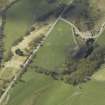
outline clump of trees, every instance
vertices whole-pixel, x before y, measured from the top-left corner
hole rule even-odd
[[[84,58],[84,57],[77,60],[78,59],[73,59],[75,58],[71,56],[71,53],[69,56],[66,61],[66,70],[64,70],[65,77],[65,81],[68,83],[74,84],[75,85],[82,82],[85,82],[90,79],[90,76],[94,74],[93,73],[97,71],[104,62],[105,64],[105,48],[100,46],[95,48],[94,48],[93,52],[91,54]]]
[[[16,49],[15,53],[20,56],[24,56],[24,52],[22,51],[18,48],[19,49]]]

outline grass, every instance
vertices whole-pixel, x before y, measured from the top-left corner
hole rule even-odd
[[[9,105],[67,105],[65,104],[70,105],[104,105],[105,103],[104,96],[105,98],[105,83],[103,82],[99,82],[91,81],[85,84],[82,84],[80,90],[78,87],[74,87],[70,85],[66,84],[65,84],[62,82],[53,80],[52,78],[39,74],[35,73],[33,70],[29,70],[24,76],[23,74],[22,80],[25,82],[18,82],[12,90],[10,96],[11,94],[10,100],[8,104]]]
[[[55,69],[53,68],[59,66],[64,63],[65,59],[66,52],[66,48],[70,46],[70,44],[72,45],[74,44],[73,40],[71,27],[67,24],[61,21],[60,20],[56,26],[55,26],[54,30],[53,30],[44,44],[44,46],[39,50],[35,60],[34,61],[37,66],[40,66],[47,69]]]
[[[104,81],[105,79],[105,65],[103,64],[101,68],[94,74],[92,78],[97,80],[100,81]],[[105,46],[105,31],[103,31],[103,32],[97,40],[96,43],[103,47]]]
[[[64,83],[60,81],[56,81],[52,79],[52,78],[35,72],[34,69],[31,69],[31,64],[27,72],[23,75],[20,81],[17,81],[17,82],[10,92],[10,99],[8,103],[8,105],[105,105],[105,99],[104,101],[105,93],[105,82],[99,82],[92,80],[84,84],[81,84],[80,87],[82,88],[80,88],[76,86],[74,87],[70,85]],[[51,70],[49,69],[54,69],[54,68],[63,64],[65,59],[66,49],[71,44],[73,44],[73,41],[71,29],[69,25],[61,21],[60,20],[53,30],[44,44],[44,45],[38,52],[36,57],[33,61],[32,65],[37,65],[45,68]],[[12,35],[10,39],[7,39],[7,44],[9,47],[9,40],[13,41],[12,38],[14,39],[16,39],[14,38],[19,36],[15,36],[13,35],[18,32],[16,26],[17,25],[12,26],[16,29]],[[104,44],[104,40],[103,38],[98,41],[101,43],[102,39]],[[20,21],[19,25],[20,24],[21,24],[23,23],[20,23],[25,21]],[[20,27],[19,31],[21,29]]]
[[[105,31],[103,31],[103,32],[97,40],[97,43],[102,46],[105,46]]]
[[[35,59],[34,60],[32,65],[36,64],[42,66],[46,67],[50,69],[54,68],[56,66],[60,65],[64,63],[65,55],[66,54],[65,49],[67,47],[71,44],[73,44],[73,40],[72,36],[71,27],[67,24],[61,21],[59,21],[53,30],[44,44],[44,46],[39,50],[37,55]],[[54,81],[53,80],[53,79],[45,77],[41,76],[42,77],[36,76],[34,76],[39,74],[33,73],[34,71],[35,70],[31,71],[33,70],[29,70],[29,72],[24,75],[26,76],[23,76],[23,80],[27,81],[31,81],[29,82],[31,85],[32,81],[31,83],[32,78],[35,79],[35,78],[37,79],[41,78],[42,83],[41,81],[41,83],[42,84],[45,82],[43,81],[42,80],[46,78],[49,79],[45,81],[50,81],[46,83],[48,84],[47,85],[51,82],[56,82]],[[30,86],[29,89],[29,91],[33,89],[30,89],[30,88],[34,88],[34,90],[37,86],[35,81],[35,87],[33,86],[32,87]],[[40,86],[40,83],[38,82],[39,80],[38,79],[37,84],[39,84]],[[21,88],[21,86],[18,87]],[[24,91],[23,94],[24,96]],[[42,86],[43,88],[43,85]],[[26,95],[26,92],[25,93]]]
[[[23,37],[26,31],[27,29],[28,31],[28,28],[32,25],[33,21],[35,21],[36,18],[41,16],[50,11],[54,9],[58,6],[58,2],[56,2],[52,4],[48,4],[47,0],[22,0],[18,2],[10,8],[7,12],[7,19],[5,29],[5,37],[4,41],[5,45],[4,50],[5,48],[5,54],[3,55],[8,56],[8,51],[9,53],[10,49],[15,41],[21,37]],[[66,2],[63,1],[64,3],[67,3],[68,0],[64,1]],[[59,2],[63,2],[61,1],[63,0],[58,0]]]
[[[12,96],[10,100],[9,105],[32,105],[31,103],[38,100],[35,99],[38,98],[38,95],[41,99],[42,100],[44,101],[45,97],[44,99],[45,96],[48,96],[49,98],[49,93],[53,95],[54,97],[54,90],[58,89],[56,90],[58,90],[60,85],[62,85],[62,83],[60,82],[54,81],[52,78],[48,77],[38,74],[34,73],[36,72],[30,71],[26,73],[26,76],[23,76],[22,80],[25,80],[25,83],[23,83],[19,82],[13,90],[14,91],[16,92],[11,93]],[[20,93],[22,94],[18,94],[20,90],[24,90],[22,89],[26,90]],[[42,96],[42,93],[43,95],[44,93],[44,97],[42,97],[40,97],[40,95]],[[12,98],[13,97],[15,98],[12,100],[11,101]],[[30,78],[27,78],[27,76],[29,77],[30,75]],[[53,99],[48,100],[50,101]],[[30,85],[33,84],[32,86]],[[34,79],[34,83],[33,81]],[[40,103],[38,104],[40,105]],[[47,103],[46,105],[48,105]],[[63,86],[62,87],[63,89]],[[69,88],[68,89],[69,91]]]
[[[92,80],[84,84],[80,84],[81,89],[77,86],[74,86],[66,84],[60,81],[53,80],[51,77],[40,74],[38,74],[34,71],[35,70],[30,68],[32,64],[33,65],[37,65],[36,64],[41,66],[46,67],[50,69],[56,66],[61,65],[64,61],[65,54],[64,51],[65,47],[73,43],[72,40],[71,31],[70,26],[69,26],[65,23],[61,21],[60,20],[53,30],[44,44],[44,45],[38,52],[36,57],[33,62],[28,69],[28,71],[22,76],[21,81],[18,81],[14,88],[10,90],[10,99],[8,105],[105,105],[105,99],[104,101],[105,93],[105,82],[99,82]]]
[[[22,0],[22,1],[17,3],[8,10],[7,15],[7,20],[5,28],[5,35],[6,35],[4,40],[5,44],[5,54],[6,56],[11,47],[14,42],[15,41],[19,38],[24,35],[25,32],[30,25],[32,21],[32,13],[30,9],[30,5],[28,5],[28,1],[30,0]]]

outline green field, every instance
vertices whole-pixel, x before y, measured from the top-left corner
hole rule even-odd
[[[10,92],[10,100],[8,104],[9,105],[105,105],[105,99],[104,101],[105,93],[105,82],[100,82],[94,81],[92,80],[84,84],[78,85],[81,87],[75,86],[75,87],[71,85],[66,84],[60,81],[53,80],[51,77],[36,73],[31,67],[33,65],[37,65],[49,69],[49,70],[63,64],[64,63],[65,55],[65,48],[71,44],[73,44],[73,41],[71,29],[69,25],[61,21],[59,21],[53,30],[44,44],[44,46],[38,51],[37,55],[28,69],[28,71],[22,76],[21,81],[18,81],[17,83]]]
[[[33,20],[34,22],[36,18],[41,16],[46,13],[47,13],[52,10],[56,8],[58,6],[58,2],[52,3],[53,4],[48,4],[48,1],[46,0],[42,1],[44,0],[22,0],[18,2],[11,7],[7,12],[7,19],[5,27],[5,37],[4,39],[5,45],[4,49],[5,47],[5,55],[6,57],[9,51],[12,46],[13,43],[18,39],[23,36],[24,36],[25,33],[28,28],[33,24]],[[60,2],[67,3],[68,0],[65,1],[65,2],[61,0],[57,0]]]
[[[103,32],[97,40],[97,43],[102,46],[105,46],[105,31],[103,31]]]
[[[101,68],[93,75],[93,78],[100,81],[104,81],[105,79],[105,64],[103,64]],[[96,42],[96,43],[104,48],[105,46],[105,31],[103,31],[103,32],[99,37]]]
[[[65,56],[63,55],[66,55],[67,51],[66,53],[66,48],[70,47],[69,46],[74,44],[73,40],[71,27],[67,24],[61,21],[60,20],[56,26],[55,26],[54,30],[53,30],[44,44],[44,45],[38,52],[36,56],[36,59],[34,61],[37,66],[40,66],[47,69],[53,69],[58,66],[62,66],[60,65],[63,64],[65,60]]]
[[[48,69],[52,69],[55,68],[55,67],[63,64],[65,60],[64,61],[65,57],[66,51],[65,52],[66,48],[67,47],[71,44],[73,44],[73,39],[71,29],[71,27],[67,24],[61,21],[59,21],[53,30],[44,44],[45,45],[41,48],[40,49],[37,54],[37,55],[32,64],[32,65],[36,65],[35,64],[39,66],[44,67]],[[25,76],[26,78],[30,78],[32,76]],[[29,69],[30,71],[31,66]]]
[[[23,76],[22,80],[26,81],[24,83],[20,82],[18,82],[16,86],[12,89],[10,96],[11,94],[10,100],[8,104],[9,105],[105,105],[105,99],[104,101],[105,93],[105,83],[103,82],[99,82],[91,81],[83,85],[81,85],[81,89],[77,88],[79,87],[74,87],[72,86],[59,81],[56,81],[49,77],[47,77],[43,75],[38,74],[33,71],[30,70]]]
[[[13,6],[7,11],[7,19],[5,29],[5,40],[4,38],[5,44],[5,54],[6,56],[11,47],[14,42],[15,41],[19,38],[24,35],[25,32],[30,25],[32,21],[32,16],[31,7],[30,9],[31,5],[28,5],[29,0],[22,0],[22,1],[17,3]]]

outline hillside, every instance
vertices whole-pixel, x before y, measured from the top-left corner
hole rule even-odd
[[[105,105],[105,101],[104,99],[105,95],[104,90],[105,92],[105,0],[42,0],[0,0],[0,37],[0,100],[0,105]]]
[[[75,23],[76,28],[77,26],[79,30],[83,32],[90,31],[94,34],[95,34],[99,31],[101,26],[105,20],[105,0],[99,0],[101,1],[95,0],[73,0],[72,4],[69,6],[67,12],[66,10],[63,16],[65,18],[72,22],[74,25]]]

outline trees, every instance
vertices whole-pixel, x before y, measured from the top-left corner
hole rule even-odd
[[[72,58],[67,59],[67,66],[68,70],[67,68],[65,72],[66,75],[65,78],[66,76],[65,81],[68,83],[70,83],[75,85],[81,83],[81,82],[85,82],[90,79],[90,76],[94,74],[93,73],[97,71],[102,64],[105,63],[105,48],[100,46],[99,46],[95,48],[94,48],[93,52],[86,58],[82,58],[78,60],[74,60],[74,58],[70,59]]]
[[[20,56],[24,56],[23,50],[22,52],[20,49],[16,49],[15,53]]]
[[[67,81],[69,82],[67,83],[71,83],[75,85],[82,82],[86,82],[90,77],[96,70],[96,61],[92,61],[84,59],[82,59],[79,63],[77,67],[77,70],[75,72],[71,73]]]

